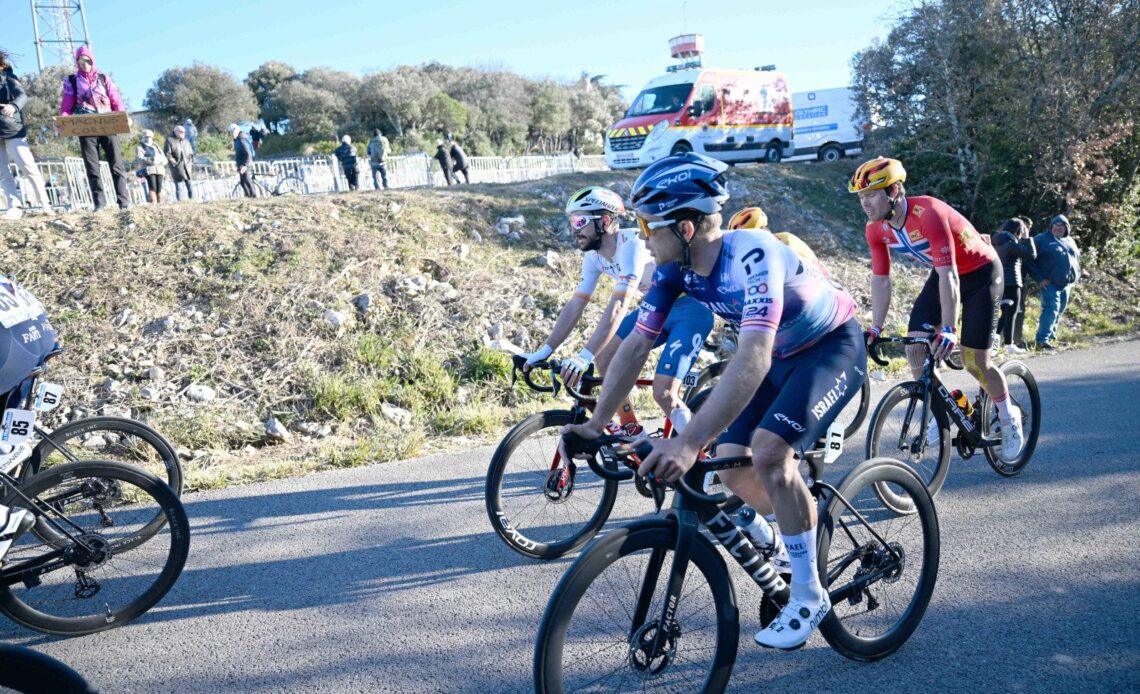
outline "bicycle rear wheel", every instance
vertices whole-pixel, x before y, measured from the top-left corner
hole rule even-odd
[[[568,410],[553,410],[531,415],[511,430],[496,449],[488,470],[485,491],[486,509],[494,531],[515,551],[532,558],[553,559],[577,550],[592,538],[608,519],[616,498],[618,482],[599,478],[585,463],[576,464],[568,480],[552,480],[552,464],[556,461],[559,431],[562,427],[573,422],[573,413]]]
[[[889,458],[867,460],[846,476],[837,489],[850,506],[833,497],[819,516],[819,563],[821,579],[832,597],[832,610],[820,625],[821,634],[835,650],[848,658],[865,661],[878,660],[894,652],[912,635],[924,615],[936,584],[940,555],[939,526],[934,504],[922,481],[908,467]],[[882,502],[877,488],[889,485],[898,495],[907,495],[913,513],[902,514]],[[856,510],[866,522],[858,519]]]
[[[928,440],[930,423],[921,421],[922,401],[921,387],[915,381],[897,384],[885,394],[872,416],[865,448],[866,458],[888,457],[900,460],[916,473],[926,486],[931,496],[936,495],[941,488],[949,471],[951,450],[949,425],[940,420],[937,427],[938,441]],[[893,510],[902,513],[913,512],[909,495],[885,483],[877,486],[883,503]]]
[[[55,429],[36,445],[20,477],[21,484],[30,476],[57,465],[82,459],[95,459],[126,463],[143,469],[166,482],[177,495],[183,491],[183,473],[179,459],[172,445],[160,434],[149,426],[135,420],[113,417],[90,417],[65,424]]]
[[[1021,411],[1021,419],[1025,440],[1024,448],[1016,460],[1005,462],[999,456],[1000,446],[988,446],[983,449],[987,461],[998,474],[1009,477],[1018,475],[1031,459],[1039,437],[1041,416],[1041,402],[1039,390],[1034,376],[1025,364],[1015,361],[1003,363],[1000,368],[1006,379],[1011,400]],[[1000,423],[996,407],[988,396],[983,396],[981,404],[982,434],[988,438],[1000,438]]]
[[[734,665],[739,637],[738,613],[734,591],[722,558],[706,539],[698,535],[685,570],[683,588],[670,624],[662,625],[661,621],[677,537],[675,522],[651,520],[612,530],[575,561],[553,592],[540,625],[534,656],[534,684],[536,693],[611,692],[651,689],[655,691],[721,692],[725,688]],[[665,635],[657,652],[651,648],[654,638],[662,630]]]
[[[279,196],[284,195],[307,194],[308,190],[307,184],[298,176],[294,175],[289,175],[282,179],[277,185],[274,190],[274,194]]]
[[[20,486],[20,491],[37,502],[37,528],[20,536],[9,550],[0,573],[0,611],[22,625],[51,635],[78,636],[121,626],[147,611],[171,589],[184,567],[189,547],[189,524],[184,510],[175,493],[158,478],[131,466],[113,462],[83,461],[53,467]],[[44,513],[74,537],[68,537],[55,527],[49,541],[42,538],[38,527],[45,524]],[[27,508],[29,504],[13,492],[2,502],[12,508]],[[153,530],[156,515],[162,518],[159,529]]]

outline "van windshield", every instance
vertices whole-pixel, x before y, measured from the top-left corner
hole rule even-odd
[[[692,83],[658,87],[641,91],[624,117],[634,117],[658,114],[664,114],[677,112],[683,107],[693,88]]]

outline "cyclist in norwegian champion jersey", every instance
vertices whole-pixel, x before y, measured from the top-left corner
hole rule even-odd
[[[56,343],[57,333],[51,325],[41,304],[33,295],[15,281],[0,274],[0,393],[4,399],[2,406],[4,410],[18,405],[22,396],[18,389],[34,368],[41,364]],[[16,538],[34,524],[34,515],[24,509],[11,509],[0,503],[0,562]],[[10,433],[6,425],[0,433],[0,453],[9,453],[13,446],[8,443]]]
[[[995,337],[1004,283],[1002,266],[993,248],[985,242],[966,218],[942,200],[926,196],[906,197],[904,186],[906,172],[900,160],[878,157],[859,166],[848,183],[848,191],[859,195],[861,205],[869,220],[865,230],[872,257],[872,299],[873,323],[866,336],[868,343],[880,335],[891,302],[890,249],[907,254],[933,268],[911,311],[908,327],[909,336],[930,335],[927,325],[934,326],[937,337],[930,347],[935,359],[945,358],[960,341],[965,367],[996,404],[1001,425],[1001,459],[1015,461],[1025,445],[1020,409],[1010,401],[1005,376],[991,360],[989,351]],[[910,346],[907,351],[908,361],[916,379],[922,373],[923,346]],[[956,333],[961,306],[962,332],[960,340]],[[929,424],[936,438],[936,422]]]
[[[602,435],[604,424],[628,392],[675,300],[686,293],[740,329],[738,347],[709,398],[675,439],[652,439],[653,451],[638,468],[673,482],[693,466],[699,450],[719,435],[717,453],[726,456],[751,455],[754,467],[717,472],[725,484],[761,514],[775,513],[791,564],[791,599],[772,623],[755,636],[760,645],[788,649],[802,645],[831,608],[816,567],[816,510],[793,454],[812,448],[844,406],[860,389],[866,373],[866,357],[853,299],[764,228],[726,232],[721,229],[721,208],[729,196],[724,178],[725,164],[693,153],[661,159],[646,169],[635,183],[631,197],[641,227],[658,267],[651,290],[642,302],[637,327],[613,359],[592,421],[564,428],[588,439]]]
[[[625,208],[620,196],[605,187],[591,186],[572,194],[566,206],[572,233],[579,248],[585,252],[580,281],[571,300],[563,306],[552,332],[543,347],[525,355],[528,366],[548,358],[568,336],[580,319],[603,273],[615,279],[613,293],[591,337],[575,357],[565,362],[561,376],[573,387],[592,363],[596,363],[600,374],[604,374],[611,358],[625,337],[633,331],[637,315],[635,300],[649,286],[655,265],[637,229],[620,229],[618,225]],[[658,364],[653,386],[654,399],[675,424],[687,422],[691,414],[679,396],[680,386],[713,326],[713,315],[703,305],[686,297],[678,302],[669,316],[657,344],[666,346]],[[643,431],[627,400],[621,409],[619,422],[627,434],[636,435]]]

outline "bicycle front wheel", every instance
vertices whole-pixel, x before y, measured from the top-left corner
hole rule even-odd
[[[557,448],[561,428],[574,421],[573,412],[566,410],[553,410],[531,415],[511,430],[496,449],[488,470],[485,491],[486,509],[494,531],[515,551],[532,558],[553,559],[577,550],[592,538],[608,519],[616,499],[618,482],[600,478],[584,463],[574,465],[572,474],[557,479],[561,465]]]
[[[690,559],[685,569],[683,587],[670,622],[661,623],[678,532],[672,521],[650,521],[612,530],[575,561],[556,587],[547,606],[539,630],[534,659],[534,690],[541,693],[584,692],[659,691],[722,692],[730,677],[738,646],[739,626],[735,595],[723,560],[706,539],[692,543]]]
[[[951,449],[949,425],[940,423],[931,430],[929,421],[921,421],[923,398],[921,388],[915,381],[897,385],[889,390],[880,402],[871,418],[865,452],[868,459],[884,456],[902,461],[923,481],[932,497],[941,489],[949,470]],[[885,483],[877,486],[882,501],[889,508],[901,513],[913,513],[909,495]],[[936,431],[937,441],[932,437]]]
[[[158,478],[131,466],[113,462],[84,461],[53,467],[20,486],[20,492],[37,502],[38,510],[37,526],[47,523],[46,517],[55,521],[50,540],[42,539],[38,528],[19,537],[9,550],[0,573],[0,611],[22,625],[51,635],[78,636],[121,626],[147,611],[171,589],[184,567],[189,551],[189,524],[184,510],[175,493]],[[2,503],[13,508],[27,508],[29,504],[13,492]],[[161,527],[153,531],[155,516],[162,517]]]
[[[282,179],[277,185],[274,190],[274,194],[279,196],[284,195],[293,195],[308,194],[308,189],[307,184],[299,177],[295,175],[290,175]]]
[[[1025,443],[1021,453],[1015,460],[1007,462],[999,458],[1000,446],[984,446],[984,454],[991,467],[1001,475],[1009,477],[1017,475],[1029,462],[1034,452],[1039,437],[1041,416],[1041,399],[1035,378],[1026,365],[1016,361],[1003,363],[1000,368],[1007,382],[1010,401],[1020,409]],[[981,404],[982,434],[988,438],[1000,438],[1000,422],[996,407],[988,396],[983,396]]]
[[[178,456],[172,445],[160,434],[152,428],[135,420],[113,417],[91,417],[64,424],[48,434],[34,448],[28,464],[21,473],[21,484],[30,476],[63,463],[94,459],[120,462],[141,468],[165,481],[179,496],[183,489],[183,472]]]
[[[909,468],[896,460],[881,458],[866,461],[850,473],[839,486],[840,497],[831,498],[820,518],[818,555],[821,579],[831,595],[832,610],[820,625],[821,634],[836,651],[851,659],[866,661],[878,660],[894,652],[912,635],[924,615],[936,584],[940,555],[939,525],[933,502],[922,481]],[[878,487],[887,485],[906,498],[912,513],[903,514],[881,502]]]

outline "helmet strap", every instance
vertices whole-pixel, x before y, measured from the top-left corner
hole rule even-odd
[[[686,240],[679,228],[680,221],[669,227],[672,232],[682,245],[682,267],[687,268],[691,266],[691,256],[690,241]]]

